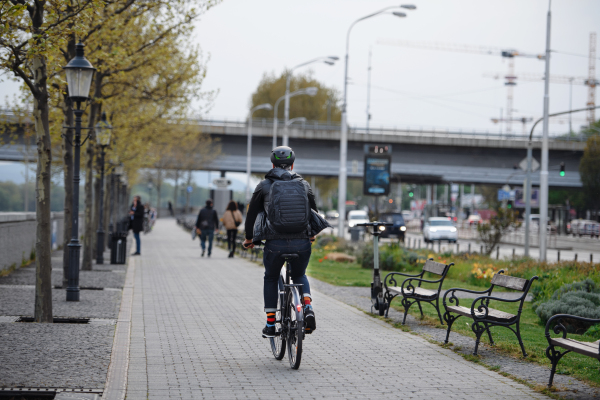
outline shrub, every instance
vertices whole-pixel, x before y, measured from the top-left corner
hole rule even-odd
[[[600,290],[590,278],[583,281],[565,285],[554,292],[549,301],[540,304],[535,307],[535,312],[544,324],[554,315],[559,314],[569,314],[592,319],[600,319]],[[570,333],[583,334],[592,325],[580,321],[566,319],[562,322]]]

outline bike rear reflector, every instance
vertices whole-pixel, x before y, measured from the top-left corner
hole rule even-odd
[[[303,305],[299,304],[297,306],[297,310],[299,313],[302,309],[302,306]]]

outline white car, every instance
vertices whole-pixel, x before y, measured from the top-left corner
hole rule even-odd
[[[424,240],[426,243],[434,241],[448,240],[450,242],[456,243],[458,238],[458,233],[457,229],[448,217],[431,217],[425,223],[423,229]]]
[[[357,225],[358,224],[371,222],[369,220],[368,214],[366,211],[360,210],[353,210],[348,213],[348,227],[351,228]]]

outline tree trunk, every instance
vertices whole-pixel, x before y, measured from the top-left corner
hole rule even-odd
[[[82,270],[92,270],[92,262],[94,250],[95,235],[94,218],[93,214],[94,208],[93,200],[94,196],[93,191],[93,167],[95,144],[95,133],[93,129],[100,111],[101,106],[99,102],[93,101],[90,107],[88,126],[90,134],[86,148],[86,169],[85,192],[85,207],[84,248],[82,264]],[[103,77],[102,73],[96,72],[93,83],[94,85],[94,93],[93,98],[98,100],[101,96],[101,85]]]
[[[34,107],[33,116],[35,121],[36,137],[38,154],[36,182],[36,278],[34,318],[36,322],[53,323],[52,306],[51,259],[51,215],[50,211],[51,187],[51,143],[49,129],[49,113],[47,83],[47,67],[45,57],[38,55],[33,58],[32,67],[34,75],[34,81],[37,91],[34,95]]]
[[[63,153],[64,191],[64,214],[63,229],[64,233],[63,248],[63,270],[62,287],[67,289],[68,283],[69,259],[69,250],[68,245],[71,239],[72,232],[73,180],[73,148],[71,144],[73,140],[73,129],[67,129],[62,143]],[[69,99],[65,95],[65,107],[64,111],[65,117],[65,126],[73,127],[74,123],[72,104]]]
[[[160,216],[161,199],[161,195],[162,177],[163,171],[160,167],[157,170],[156,189],[157,187],[157,204],[156,208],[157,212],[157,218],[161,217]]]
[[[95,159],[96,162],[94,186],[94,193],[93,222],[92,230],[93,232],[92,239],[93,244],[92,248],[93,258],[97,259],[98,256],[97,251],[97,231],[100,225],[99,217],[100,193],[101,192],[100,171],[102,160],[100,156]],[[94,151],[98,154],[102,151],[97,145]]]
[[[104,240],[103,249],[106,250],[108,246],[109,229],[110,207],[111,206],[110,179],[108,175],[105,175],[104,184],[104,200],[103,205],[104,203],[103,220],[103,229],[105,233]]]
[[[174,195],[173,196],[174,198],[173,207],[176,215],[177,214],[176,212],[178,205],[178,184],[179,174],[179,170],[175,170],[175,176],[174,180],[175,180],[174,191]]]

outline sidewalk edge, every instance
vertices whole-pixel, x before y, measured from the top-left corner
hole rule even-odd
[[[130,257],[122,294],[120,309],[116,326],[110,362],[108,370],[105,388],[102,398],[104,400],[123,400],[126,394],[128,370],[129,362],[129,356],[131,325],[133,299],[134,281],[136,262],[135,258]]]

